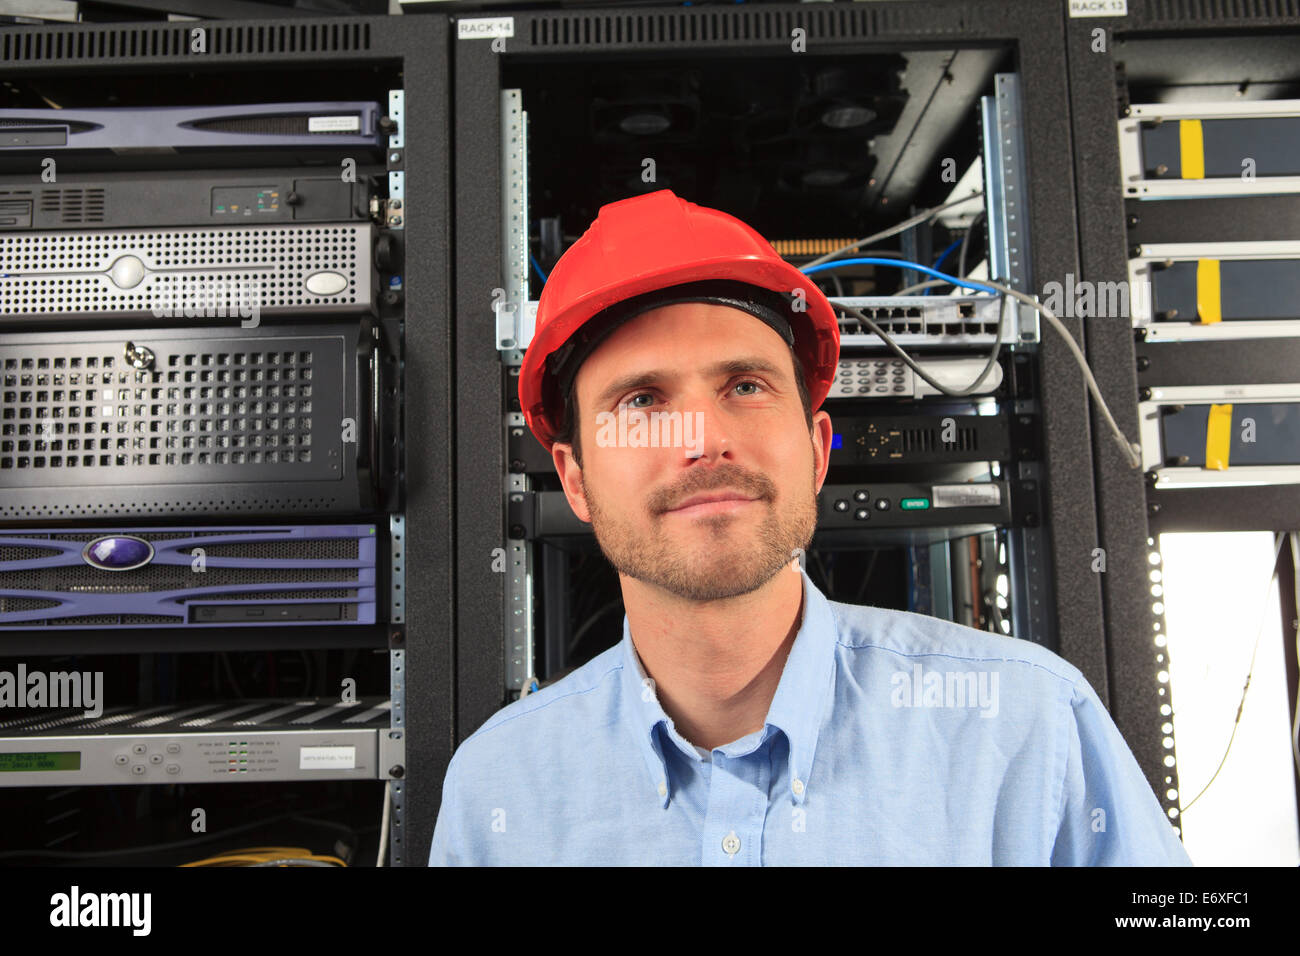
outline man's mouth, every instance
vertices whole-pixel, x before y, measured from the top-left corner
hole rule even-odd
[[[757,499],[753,499],[738,492],[712,492],[690,496],[675,508],[670,510],[668,514],[692,517],[737,512],[755,503]]]

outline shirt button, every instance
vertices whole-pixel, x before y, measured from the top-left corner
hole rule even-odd
[[[666,795],[667,791],[666,782],[662,781],[658,784],[657,792],[661,797]]]
[[[801,795],[804,791],[804,785],[801,780],[795,779],[792,784],[792,790],[797,795]]]
[[[722,849],[726,852],[729,857],[733,857],[739,850],[741,846],[741,841],[735,834],[733,829],[722,841]]]

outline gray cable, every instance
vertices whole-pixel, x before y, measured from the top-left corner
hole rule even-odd
[[[804,264],[801,268],[805,269],[822,264],[849,252],[855,251],[863,247],[906,231],[932,218],[938,213],[946,209],[983,196],[983,191],[977,191],[968,196],[924,211],[887,229],[842,247]]]
[[[1135,442],[1129,442],[1116,422],[1101,392],[1082,352],[1066,328],[1049,308],[1032,297],[1009,286],[989,279],[979,279],[980,284],[994,289],[1036,309],[1064,341],[1084,375],[1087,386],[1098,406],[1099,410],[1133,469],[1141,469],[1141,446]],[[997,358],[1002,341],[1002,319],[998,323],[994,347],[984,368],[971,386],[956,391],[935,381],[874,322],[858,309],[840,304],[841,309],[855,316],[876,335],[923,380],[943,394],[955,397],[962,397],[972,394],[987,376]]]
[[[903,296],[912,295],[927,288],[949,285],[952,285],[945,280],[937,279],[931,279],[916,284],[905,287],[893,293],[892,296]]]
[[[959,252],[959,256],[958,269],[956,273],[957,277],[962,278],[966,278],[966,265],[968,248],[972,234],[984,218],[985,213],[982,209],[973,218],[962,241]],[[954,285],[954,293],[958,287]]]
[[[1137,442],[1129,442],[1119,427],[1101,393],[1094,376],[1081,350],[1066,328],[1050,309],[1030,296],[1001,283],[987,279],[979,279],[979,283],[1000,291],[1036,309],[1049,323],[1064,341],[1084,375],[1088,386],[1104,418],[1133,469],[1140,469],[1142,464],[1141,447]]]

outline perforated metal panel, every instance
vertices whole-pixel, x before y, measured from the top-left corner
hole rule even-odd
[[[238,512],[299,513],[354,510],[370,498],[368,465],[373,437],[369,391],[372,340],[367,324],[344,323],[309,327],[296,335],[274,327],[245,330],[208,329],[111,332],[59,332],[6,336],[0,347],[0,518],[35,518],[60,516]],[[128,354],[138,357],[148,355],[147,368],[134,368]]]
[[[311,463],[313,417],[312,350],[234,352],[190,351],[168,354],[160,371],[138,371],[114,355],[6,356],[2,359],[4,388],[0,416],[0,472],[11,469],[108,468],[123,464],[154,465]],[[15,423],[16,440],[3,426]]]
[[[87,317],[214,321],[249,327],[264,314],[353,313],[371,309],[375,286],[371,260],[375,228],[367,224],[296,225],[224,228],[103,230],[0,233],[0,323],[30,325],[33,318]]]

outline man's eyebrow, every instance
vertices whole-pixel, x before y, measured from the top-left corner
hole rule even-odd
[[[670,370],[657,369],[633,373],[617,379],[601,392],[596,400],[597,407],[603,407],[619,395],[632,389],[645,387],[667,379],[673,378],[676,373]],[[784,375],[784,371],[763,358],[753,356],[728,359],[711,365],[703,371],[709,377],[755,372],[761,372],[779,378]]]

